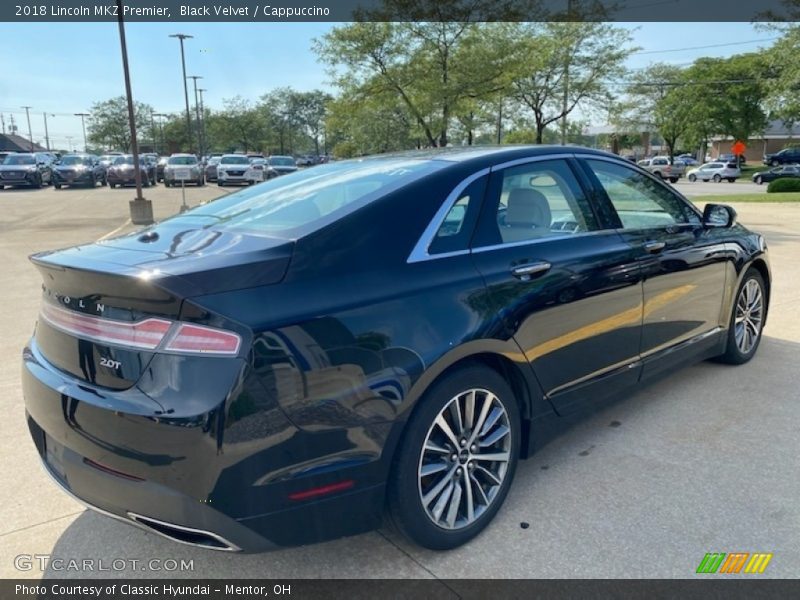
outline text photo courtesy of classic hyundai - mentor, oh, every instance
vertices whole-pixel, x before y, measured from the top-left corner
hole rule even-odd
[[[701,212],[669,185],[633,163],[599,151],[541,146],[425,151],[341,161],[291,173],[248,187],[128,235],[30,257],[42,277],[43,297],[35,332],[23,355],[23,388],[29,428],[45,468],[58,485],[91,508],[180,542],[225,551],[255,551],[320,541],[374,529],[389,519],[413,542],[432,549],[449,549],[467,542],[489,525],[506,498],[519,460],[541,448],[575,416],[669,371],[705,359],[745,364],[757,351],[767,315],[771,278],[765,239],[740,225],[732,208],[712,203]]]

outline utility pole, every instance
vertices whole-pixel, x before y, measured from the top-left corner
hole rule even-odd
[[[496,126],[497,132],[497,144],[500,145],[502,140],[502,118],[503,102],[503,98],[500,99],[498,110],[497,127]]]
[[[74,151],[74,148],[72,140],[73,140],[73,136],[66,136],[66,138],[68,142],[69,151],[72,152]]]
[[[139,167],[139,158],[133,99],[130,80],[124,24],[122,0],[116,0],[122,59],[127,100],[129,121],[136,187],[136,198],[129,203],[132,224],[148,225],[153,223],[153,211],[151,202],[143,198],[142,191],[141,171]]]
[[[201,124],[201,133],[202,145],[204,152],[208,152],[206,136],[205,123],[204,101],[203,97],[203,93],[207,91],[207,89],[200,88],[198,91],[200,95],[200,102]]]
[[[2,113],[0,113],[0,122],[2,125],[2,132],[5,136],[6,132],[5,121],[4,114]]]
[[[203,153],[201,132],[200,119],[200,110],[198,96],[197,80],[204,77],[194,75],[187,78],[193,79],[195,100],[196,118],[197,127],[198,149],[198,158],[201,158]]]
[[[567,142],[567,115],[569,96],[569,75],[571,44],[567,45],[567,52],[565,59],[563,79],[564,85],[562,103],[561,136],[561,145],[564,146]],[[567,4],[568,22],[571,23],[573,8],[573,0],[568,0]]]
[[[31,152],[34,152],[34,143],[33,139],[32,134],[29,111],[33,107],[29,106],[23,106],[26,112],[27,121],[29,133],[30,149]]]
[[[51,150],[50,145],[47,118],[47,113],[45,112],[43,113],[45,133],[46,147],[49,152]],[[51,115],[54,116],[56,115]]]
[[[179,33],[180,34],[172,34],[168,37],[178,38],[180,42],[183,83],[185,98],[186,117],[187,127],[187,140],[190,145],[192,143],[191,118],[190,113],[187,81],[185,60],[184,47],[184,39],[193,39],[193,36]]]
[[[83,134],[84,148],[84,152],[88,152],[86,133],[85,124],[85,117],[91,116],[89,113],[75,113],[74,116],[78,116],[81,118]]]
[[[151,122],[151,128],[152,150],[154,152],[156,152],[156,144],[157,146],[156,135],[155,122],[154,118],[155,114],[153,109],[151,108],[150,120]]]

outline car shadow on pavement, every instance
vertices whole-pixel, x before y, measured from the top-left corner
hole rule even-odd
[[[321,544],[250,555],[216,552],[179,544],[86,510],[63,531],[51,552],[51,558],[95,560],[93,570],[45,569],[44,578],[142,577],[157,578],[370,578],[691,577],[705,552],[729,549],[775,552],[770,577],[793,576],[792,567],[800,562],[800,506],[796,501],[800,488],[795,466],[800,447],[795,425],[800,419],[797,384],[800,367],[800,343],[765,337],[755,359],[741,367],[705,362],[679,371],[626,397],[602,405],[526,461],[520,463],[509,497],[492,524],[470,544],[446,553],[421,549],[387,529]],[[743,448],[758,448],[758,456],[741,453]],[[659,561],[652,561],[652,548],[661,548]]]

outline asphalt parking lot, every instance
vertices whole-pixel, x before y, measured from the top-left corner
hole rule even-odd
[[[704,363],[682,371],[627,398],[600,409],[520,466],[507,502],[487,531],[467,546],[443,554],[415,548],[390,531],[380,531],[318,545],[257,555],[233,555],[183,546],[84,510],[52,484],[41,468],[25,422],[19,379],[20,353],[37,317],[41,281],[25,257],[34,252],[93,240],[127,229],[127,202],[135,195],[132,189],[0,190],[0,247],[3,307],[0,311],[0,406],[4,415],[0,449],[0,575],[4,577],[253,577],[526,578],[531,577],[690,578],[706,552],[773,552],[765,577],[796,577],[800,564],[799,392],[800,370],[800,204],[735,204],[741,222],[765,234],[770,247],[774,280],[771,308],[764,339],[756,359],[741,368]],[[15,567],[15,556],[45,555],[65,559],[125,560],[124,570],[84,571]],[[146,191],[160,219],[179,210],[182,190],[159,186]],[[146,568],[151,558],[193,560],[193,570],[178,572]],[[215,185],[185,191],[190,206],[225,193]],[[734,187],[728,184],[681,184],[677,188],[709,189],[718,194]],[[738,184],[730,193],[747,192]]]

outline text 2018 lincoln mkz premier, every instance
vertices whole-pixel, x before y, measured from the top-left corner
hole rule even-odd
[[[489,524],[506,497],[518,462],[545,444],[576,414],[672,369],[708,358],[743,364],[756,353],[767,314],[770,274],[765,240],[736,223],[733,209],[711,204],[702,213],[672,188],[626,160],[598,151],[559,147],[507,147],[425,152],[335,162],[281,177],[221,198],[129,235],[31,257],[43,280],[43,300],[35,334],[24,352],[23,385],[29,428],[45,467],[59,485],[90,507],[181,542],[217,549],[251,551],[319,541],[379,527],[385,513],[414,543],[444,550],[465,543]]]

